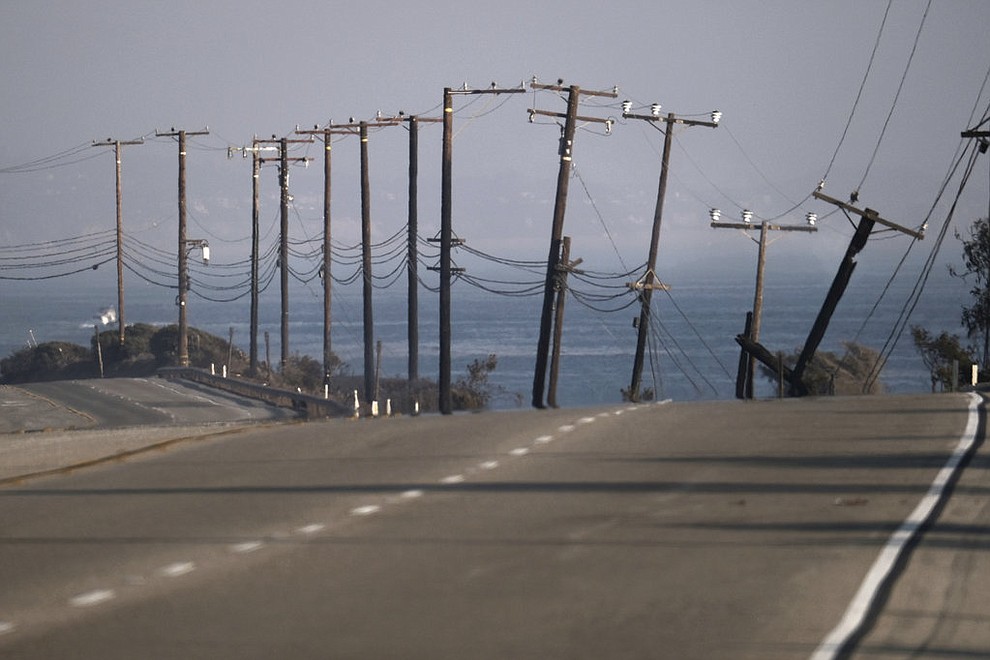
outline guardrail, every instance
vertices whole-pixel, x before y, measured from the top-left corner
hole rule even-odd
[[[232,377],[217,376],[203,369],[187,367],[166,367],[158,370],[158,376],[167,379],[181,379],[202,384],[238,395],[266,402],[280,407],[291,408],[307,418],[346,417],[353,415],[353,411],[336,402],[303,393],[279,389]]]

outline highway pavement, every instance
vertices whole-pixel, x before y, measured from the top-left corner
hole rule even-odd
[[[990,653],[990,469],[974,395],[810,398],[764,402],[673,403],[577,410],[518,411],[252,427],[69,473],[0,488],[0,658],[800,658],[987,657]],[[864,586],[889,554],[893,561],[874,596],[863,600]],[[861,608],[863,621],[837,646],[826,643]],[[934,508],[921,522],[908,522],[930,498]]]

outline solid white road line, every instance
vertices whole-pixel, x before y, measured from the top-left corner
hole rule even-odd
[[[946,495],[946,488],[965,457],[976,443],[981,397],[970,393],[968,422],[962,436],[953,452],[917,506],[892,535],[873,564],[837,626],[830,632],[811,656],[811,660],[831,660],[838,655],[853,636],[859,632],[877,595],[888,579],[894,566],[907,546],[929,520],[938,505]]]

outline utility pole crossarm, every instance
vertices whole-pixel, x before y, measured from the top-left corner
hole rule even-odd
[[[564,92],[569,90],[569,87],[562,84],[562,82],[554,85],[550,84],[546,84],[538,83],[535,79],[531,82],[530,87],[535,90],[542,90]],[[618,88],[613,86],[613,89],[608,91],[601,91],[581,89],[579,91],[580,95],[613,98],[618,98]]]
[[[832,204],[844,210],[864,218],[867,218],[877,223],[901,232],[918,240],[923,240],[924,236],[923,232],[915,231],[883,218],[875,211],[871,209],[861,209],[824,194],[819,191],[814,191],[813,196],[818,199]]]
[[[530,108],[528,111],[531,115],[536,115],[567,119],[567,114],[558,112],[548,111]],[[577,115],[573,118],[578,122],[612,123],[613,119]]]
[[[709,225],[714,228],[723,228],[747,230],[760,230],[762,225],[751,223],[739,223],[713,222]],[[814,232],[818,230],[815,226],[799,225],[777,225],[768,223],[766,229],[776,231],[791,231]]]
[[[658,123],[678,124],[688,126],[700,126],[713,128],[717,128],[719,124],[713,121],[694,120],[677,117],[647,115],[628,113],[623,113],[624,118],[638,119]]]

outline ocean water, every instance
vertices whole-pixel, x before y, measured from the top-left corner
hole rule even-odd
[[[696,276],[670,280],[671,293],[654,293],[654,318],[662,328],[644,364],[642,387],[653,387],[660,397],[681,400],[732,399],[739,349],[732,338],[741,331],[753,298],[753,281],[734,281],[724,277]],[[452,320],[452,378],[463,376],[470,361],[496,353],[499,364],[490,381],[501,391],[494,406],[502,408],[530,404],[542,294],[524,298],[494,295],[459,281],[453,287]],[[631,378],[636,336],[631,320],[640,313],[638,304],[614,313],[590,309],[569,296],[566,305],[557,403],[566,407],[618,403]],[[64,340],[87,346],[101,310],[116,306],[116,282],[83,285],[57,281],[19,285],[3,284],[0,323],[0,355],[6,356],[33,341]],[[831,323],[821,350],[841,351],[841,341],[854,339],[879,350],[885,343],[913,283],[894,284],[865,328],[864,323],[889,273],[857,272]],[[761,342],[772,350],[793,351],[803,344],[831,282],[831,273],[767,278]],[[406,377],[407,357],[405,282],[374,294],[375,337],[382,342],[382,375]],[[362,302],[360,285],[335,288],[332,308],[333,350],[359,375],[363,364]],[[322,290],[296,284],[290,292],[289,352],[319,357],[322,353]],[[944,276],[929,284],[910,321],[933,330],[960,333],[959,314],[968,297],[966,284]],[[235,345],[247,352],[249,341],[249,300],[215,303],[190,294],[188,310],[189,324],[225,338],[232,327]],[[126,323],[170,324],[178,321],[174,290],[140,284],[126,284]],[[929,391],[929,375],[905,330],[880,377],[888,392],[900,393]],[[438,295],[423,288],[420,292],[420,377],[434,379],[438,376]],[[280,355],[280,302],[275,286],[261,295],[259,357],[265,359],[264,331],[269,331],[273,361]],[[761,379],[757,384],[757,396],[774,396],[774,385]]]

